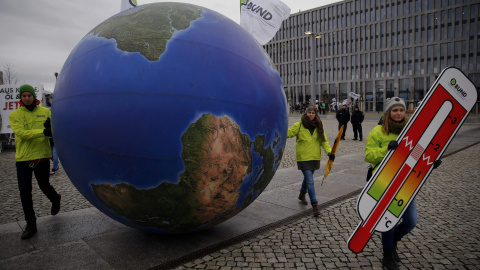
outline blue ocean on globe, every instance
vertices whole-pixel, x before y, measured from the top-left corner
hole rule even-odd
[[[286,102],[280,77],[260,45],[239,25],[221,14],[199,6],[179,3],[154,3],[133,8],[109,18],[86,35],[71,52],[60,73],[55,88],[52,106],[52,122],[54,141],[63,167],[74,185],[86,199],[105,214],[127,225],[147,231],[161,233],[184,233],[209,228],[236,215],[254,201],[269,183],[280,163],[285,146],[288,123]]]

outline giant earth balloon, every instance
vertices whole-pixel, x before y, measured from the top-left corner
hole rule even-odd
[[[84,197],[105,214],[127,225],[147,231],[162,233],[183,233],[196,231],[214,226],[234,216],[251,204],[268,185],[280,163],[286,142],[287,116],[286,102],[280,77],[260,45],[238,24],[218,13],[199,6],[176,3],[155,3],[134,8],[118,14],[101,23],[85,36],[73,50],[64,64],[55,87],[52,111],[53,135],[60,159],[69,178]]]

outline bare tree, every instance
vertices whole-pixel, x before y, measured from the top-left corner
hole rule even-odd
[[[4,64],[3,65],[3,83],[6,84],[17,84],[18,82],[17,74],[16,73],[12,65],[8,63]]]

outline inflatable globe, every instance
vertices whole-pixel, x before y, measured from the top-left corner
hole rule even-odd
[[[209,228],[234,216],[251,204],[268,185],[280,163],[285,146],[288,120],[286,102],[280,77],[260,45],[239,25],[219,13],[194,5],[175,3],[155,3],[134,8],[113,16],[96,27],[81,40],[68,57],[60,73],[55,87],[52,111],[53,138],[63,167],[74,185],[88,201],[108,216],[127,225],[150,232],[165,233],[186,233]]]

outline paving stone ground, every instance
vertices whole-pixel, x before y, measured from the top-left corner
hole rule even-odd
[[[418,226],[398,244],[401,261],[401,269],[480,269],[480,219],[479,196],[480,184],[478,180],[480,160],[480,144],[443,159],[442,165],[432,173],[416,198],[418,215]],[[352,198],[323,210],[320,218],[306,217],[245,241],[183,265],[175,269],[329,269],[383,269],[380,262],[382,257],[380,236],[376,232],[361,254],[357,255],[348,250],[346,243],[350,235],[360,221],[355,211],[357,198]]]

